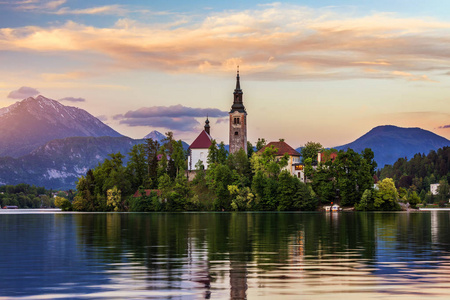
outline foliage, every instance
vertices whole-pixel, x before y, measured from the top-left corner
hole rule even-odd
[[[71,211],[72,209],[72,203],[67,199],[63,197],[57,196],[56,195],[54,203],[56,207],[61,208],[62,211]]]
[[[0,186],[0,207],[9,206],[16,206],[20,208],[46,208],[55,207],[52,190],[48,190],[43,187],[38,187],[22,183],[17,185],[6,185]]]
[[[319,152],[323,151],[324,148],[323,147],[320,143],[309,141],[302,147],[301,151],[301,155],[304,161],[309,158],[311,158],[313,162],[317,162],[318,154]]]
[[[389,178],[385,178],[385,179],[378,183],[378,190],[374,194],[374,208],[377,210],[384,210],[388,211],[393,210],[400,210],[400,207],[397,201],[398,199],[398,193],[394,183],[393,179]]]
[[[438,183],[441,181],[448,184],[450,181],[450,148],[449,146],[438,149],[437,151],[431,150],[428,155],[417,153],[409,161],[405,158],[400,158],[392,165],[387,165],[377,172],[378,178],[392,178],[399,189],[401,187],[406,189],[410,192],[414,190],[421,196],[421,200],[429,203],[444,201],[439,197],[426,196],[430,189],[430,184]]]
[[[107,205],[117,212],[118,211],[122,211],[124,208],[122,201],[121,192],[115,185],[112,189],[107,190]]]

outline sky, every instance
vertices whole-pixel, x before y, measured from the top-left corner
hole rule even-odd
[[[162,132],[173,131],[175,138],[191,143],[202,130],[206,116],[211,120],[211,135],[218,141],[228,142],[228,113],[232,105],[237,66],[239,66],[243,99],[248,115],[248,140],[254,143],[260,137],[272,142],[282,138],[295,148],[311,140],[329,148],[349,143],[378,125],[394,125],[402,127],[420,127],[450,139],[450,1],[383,0],[377,1],[354,0],[340,1],[315,0],[282,2],[256,1],[144,1],[0,0],[0,107],[5,107],[27,97],[40,95],[86,110],[122,134],[134,138],[141,138],[154,129]]]

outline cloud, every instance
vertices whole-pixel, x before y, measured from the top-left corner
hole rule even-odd
[[[160,106],[146,107],[133,111],[129,111],[124,114],[121,114],[113,116],[113,120],[119,120],[119,124],[125,124],[129,126],[144,126],[168,128],[168,129],[182,131],[192,131],[197,129],[200,127],[200,123],[194,118],[205,118],[206,116],[213,118],[226,116],[228,113],[215,108],[194,108],[181,105],[176,105],[172,106]]]
[[[68,14],[77,15],[121,15],[126,14],[127,10],[120,5],[106,5],[108,6],[103,6],[87,8],[83,9],[72,9],[65,7],[58,10],[52,13],[59,15],[64,15]]]
[[[83,102],[87,101],[83,98],[67,97],[63,98],[58,100],[61,101],[76,102]]]
[[[108,121],[108,117],[105,115],[98,115],[100,116],[96,116],[96,118],[103,122],[104,122]]]
[[[24,99],[30,97],[32,97],[39,94],[40,92],[36,89],[30,87],[22,86],[17,90],[11,91],[8,95],[7,97],[13,99]]]
[[[120,120],[119,124],[125,124],[129,126],[146,126],[153,127],[166,128],[171,130],[182,131],[193,131],[197,129],[200,124],[195,118],[189,117],[181,117],[177,118],[165,117],[154,117],[150,118],[137,118],[135,119],[131,118],[127,118]]]
[[[229,119],[227,118],[220,118],[216,120],[216,124],[224,123],[228,123],[229,121]]]
[[[140,118],[165,117],[207,117],[205,116],[214,117],[222,117],[228,115],[228,113],[214,108],[195,108],[187,107],[180,105],[168,106],[160,106],[146,107],[133,111],[129,111],[123,115],[126,118]]]
[[[450,124],[448,125],[439,126],[438,129],[449,129],[450,128]]]
[[[250,79],[263,80],[326,80],[360,78],[383,78],[433,82],[434,73],[450,69],[450,22],[440,21],[427,18],[403,18],[391,13],[374,13],[363,16],[356,16],[332,7],[317,9],[287,4],[272,4],[257,7],[251,10],[240,11],[210,12],[204,18],[182,15],[167,15],[174,22],[144,24],[128,19],[120,20],[111,28],[102,28],[69,22],[51,27],[32,26],[0,29],[0,50],[40,53],[44,51],[61,55],[70,55],[74,53],[99,55],[111,70],[143,69],[173,73],[201,73],[217,75],[234,71],[237,63]],[[52,13],[71,14],[103,14],[110,13],[121,14],[131,10],[127,7],[114,5],[75,10],[58,6]]]

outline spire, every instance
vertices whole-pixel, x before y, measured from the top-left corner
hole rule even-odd
[[[236,87],[233,93],[234,95],[234,99],[231,111],[232,112],[234,111],[245,112],[245,106],[244,108],[242,97],[243,99],[243,93],[241,88],[240,85],[239,66],[237,66],[236,86]]]
[[[240,90],[241,90],[240,85],[239,69],[239,64],[237,67],[237,72],[236,83],[236,87],[235,91]]]
[[[207,115],[207,120],[206,118],[204,129],[209,136],[210,134],[210,124],[209,126],[210,120],[209,122],[208,117]]]

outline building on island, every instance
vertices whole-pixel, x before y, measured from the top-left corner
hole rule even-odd
[[[276,142],[271,142],[258,151],[257,153],[262,153],[268,147],[272,146],[278,150],[276,154],[276,159],[281,159],[286,153],[289,155],[288,164],[283,170],[288,170],[292,175],[297,177],[304,182],[304,173],[303,166],[300,162],[300,158],[301,154],[294,149],[284,141],[280,141]]]
[[[240,82],[239,71],[238,69],[236,80],[236,87],[234,91],[234,99],[233,104],[229,113],[230,118],[229,121],[230,125],[229,138],[229,153],[233,154],[237,152],[242,148],[247,153],[247,113],[244,106],[243,101],[243,93],[240,87]]]
[[[438,193],[439,183],[435,184],[430,184],[430,190],[431,194],[435,196],[439,194]]]
[[[207,160],[209,148],[212,143],[212,138],[210,134],[210,127],[208,117],[205,122],[204,130],[203,130],[188,148],[188,171],[196,170],[196,165],[200,160],[206,170],[208,166]]]

